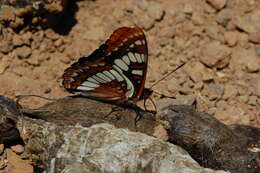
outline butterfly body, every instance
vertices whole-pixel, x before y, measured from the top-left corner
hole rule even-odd
[[[114,31],[108,40],[90,55],[86,57],[82,57],[76,62],[66,69],[63,75],[63,85],[65,89],[72,93],[100,100],[119,102],[125,102],[130,100],[137,101],[151,95],[151,90],[144,88],[146,76],[148,59],[148,51],[146,39],[143,31],[139,28],[122,27]]]

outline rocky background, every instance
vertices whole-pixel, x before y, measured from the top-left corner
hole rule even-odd
[[[19,95],[34,94],[50,98],[61,98],[69,95],[61,85],[63,71],[81,56],[87,56],[109,37],[109,36],[117,27],[138,25],[144,30],[148,41],[149,57],[148,75],[146,84],[148,88],[181,63],[186,62],[184,66],[166,79],[153,87],[155,91],[168,96],[175,96],[178,102],[188,104],[196,103],[198,111],[209,113],[226,124],[240,124],[260,127],[260,4],[260,0],[166,0],[139,0],[125,1],[115,0],[77,1],[69,2],[65,0],[37,1],[15,1],[0,0],[0,94],[13,98]],[[0,143],[0,154],[4,152],[5,156],[0,158],[0,170],[10,165],[18,170],[22,168],[32,171],[29,160],[23,160],[23,146],[19,145],[4,150],[4,146]],[[35,108],[47,102],[43,99],[28,98],[21,102],[28,107]],[[160,100],[160,95],[154,94],[153,99],[156,101]],[[19,162],[24,166],[19,166]]]

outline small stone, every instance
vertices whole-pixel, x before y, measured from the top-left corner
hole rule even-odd
[[[173,19],[173,23],[174,25],[184,22],[187,18],[188,17],[184,14],[186,13],[180,13],[176,14],[176,15]]]
[[[210,67],[214,67],[214,66],[218,68],[222,68],[228,65],[231,55],[230,47],[229,49],[227,46],[223,45],[218,42],[210,42],[212,43],[205,44],[201,49],[201,56],[199,57],[201,62],[206,65]]]
[[[238,37],[239,37],[237,33],[238,32],[229,31],[227,32],[225,32],[224,35],[225,40],[228,44],[228,45],[232,47],[236,45],[238,41]]]
[[[193,10],[192,4],[188,3],[185,3],[183,7],[183,12],[188,14],[192,14]]]
[[[2,171],[7,165],[8,161],[5,159],[0,159],[0,172],[2,173],[1,169]]]
[[[235,25],[240,29],[248,33],[255,33],[259,32],[260,28],[260,11],[258,10],[255,11],[244,16],[236,16],[235,19]]]
[[[4,151],[4,144],[0,144],[0,156]]]
[[[53,40],[57,40],[59,37],[59,35],[55,33],[52,29],[48,29],[44,31],[46,32],[45,33],[46,37],[47,37]]]
[[[203,73],[205,68],[203,64],[199,62],[192,62],[188,64],[184,67],[187,74],[188,74],[192,81],[196,82],[195,83],[199,82],[203,80],[202,73]]]
[[[260,78],[259,75],[256,81],[255,90],[256,95],[260,98]]]
[[[54,44],[56,47],[60,47],[63,43],[63,40],[61,39],[57,39],[54,43]]]
[[[222,88],[218,85],[213,83],[209,83],[208,85],[205,85],[202,91],[202,94],[208,97],[210,101],[219,100],[222,96],[224,92],[224,89]]]
[[[219,10],[223,8],[226,4],[227,2],[227,0],[207,0],[207,2],[209,2],[215,9]]]
[[[227,109],[228,105],[229,106],[226,101],[222,100],[221,100],[217,102],[216,105],[217,109],[222,109],[223,110]]]
[[[223,99],[228,99],[236,97],[238,95],[238,91],[236,87],[237,86],[231,85],[227,85],[224,90],[224,91]]]
[[[256,56],[260,56],[260,46],[256,46],[255,50],[256,54],[255,52]]]
[[[202,73],[202,80],[205,81],[212,81],[214,79],[215,73],[212,69],[208,68],[204,68],[203,72]]]
[[[253,42],[254,43],[260,43],[260,29],[259,31],[252,33],[249,34],[249,41]]]
[[[11,146],[12,151],[13,151],[18,154],[20,154],[24,152],[24,147],[23,146],[18,144],[19,145]]]
[[[248,102],[248,104],[255,106],[257,105],[257,96],[250,96]]]
[[[1,40],[0,43],[0,52],[7,54],[8,53],[12,51],[13,50],[13,46],[11,42],[6,40]]]
[[[183,95],[185,96],[178,97],[178,101],[179,99],[181,103],[185,105],[193,105],[195,103],[196,99],[197,98],[193,95]]]
[[[250,54],[252,55],[248,55],[247,58],[247,62],[246,60],[247,64],[246,62],[247,71],[251,73],[258,72],[260,68],[260,61],[258,57],[254,55]]]
[[[13,36],[13,45],[17,47],[18,46],[22,46],[24,43],[21,36],[16,34]]]
[[[27,32],[23,34],[22,37],[24,44],[29,45],[30,45],[31,41],[33,38],[33,37],[31,32]]]
[[[150,2],[148,7],[147,10],[148,16],[152,18],[153,20],[158,21],[162,20],[163,17],[165,12],[164,11],[161,5],[162,4],[156,3],[152,1],[153,2]]]
[[[219,27],[216,25],[209,25],[205,27],[205,30],[207,34],[211,39],[216,40],[223,42],[224,40],[224,38],[221,32]]]
[[[225,9],[221,10],[221,11],[217,13],[216,17],[216,21],[223,26],[227,26],[227,25],[232,18],[232,11],[229,9]]]
[[[184,83],[184,85],[179,89],[179,93],[184,94],[182,95],[187,95],[192,93],[193,92],[191,88],[188,83]]]
[[[174,93],[180,90],[181,87],[175,79],[173,79],[168,82],[167,83],[167,89],[170,91],[168,92]]]
[[[242,47],[247,49],[249,47],[249,43],[248,45],[249,41],[249,37],[248,34],[244,33],[240,33],[238,39],[238,44]]]
[[[28,58],[31,54],[32,53],[31,48],[30,48],[26,46],[21,46],[23,47],[19,47],[15,49],[15,52],[18,57],[22,59],[24,59]]]
[[[164,141],[167,141],[169,137],[168,138],[168,134],[166,130],[163,126],[164,125],[159,125],[155,127],[154,130],[153,136],[160,139]]]
[[[203,89],[204,85],[205,84],[201,81],[202,82],[196,82],[194,86],[194,89],[198,91],[201,91]]]
[[[238,100],[239,100],[244,103],[247,103],[249,99],[249,96],[247,95],[240,95],[239,97],[238,95]]]
[[[227,124],[235,124],[242,123],[242,120],[245,124],[249,123],[249,116],[244,116],[243,113],[242,109],[240,109],[236,106],[228,106],[227,109],[223,110],[221,109],[217,109],[214,116],[219,120],[226,123]],[[243,119],[240,118],[243,117]]]
[[[201,25],[205,23],[205,20],[203,15],[197,12],[194,12],[192,15],[191,20],[192,20],[194,24],[199,25]]]
[[[11,63],[11,60],[9,56],[2,56],[2,59],[0,59],[0,74],[3,74],[7,68],[8,68]],[[1,53],[0,56],[1,58]]]
[[[20,172],[33,173],[33,166],[29,164],[29,161],[23,160],[15,153],[10,149],[6,149],[8,163],[7,167],[8,167],[9,172],[18,172],[16,173]]]
[[[15,20],[15,16],[14,9],[12,7],[8,6],[3,6],[1,7],[0,5],[0,21],[13,21]]]

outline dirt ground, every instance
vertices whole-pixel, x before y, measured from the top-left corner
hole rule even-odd
[[[15,15],[23,12],[17,11],[13,14],[7,10],[2,10],[2,18],[13,22],[7,27],[1,26],[2,38],[0,49],[0,89],[0,94],[11,97],[21,95],[34,94],[52,98],[59,98],[71,95],[64,90],[61,84],[63,71],[72,63],[80,57],[88,55],[107,39],[117,27],[137,25],[144,29],[148,41],[149,53],[149,64],[146,88],[151,85],[184,61],[188,64],[155,86],[153,90],[165,95],[174,96],[183,103],[190,103],[196,100],[199,111],[208,112],[227,124],[237,123],[260,127],[260,77],[259,73],[260,67],[260,1],[249,1],[237,0],[233,1],[221,0],[210,0],[204,1],[200,0],[190,1],[177,0],[171,1],[156,0],[152,1],[111,1],[99,0],[97,1],[79,1],[74,4],[69,4],[65,16],[61,16],[55,27],[24,26],[19,28],[21,22]],[[29,98],[25,102],[32,107],[36,107],[46,102],[46,100]],[[44,18],[35,17],[31,20],[44,20]],[[154,94],[154,100],[158,99],[159,95]],[[56,5],[48,8],[58,8]]]
[[[19,95],[35,94],[51,98],[60,98],[69,95],[61,85],[63,70],[80,57],[88,55],[107,39],[117,27],[137,25],[144,29],[148,41],[149,53],[149,66],[146,87],[151,85],[184,61],[188,64],[155,86],[153,90],[165,95],[174,96],[183,103],[189,103],[197,101],[198,110],[210,113],[227,124],[237,123],[260,127],[260,77],[259,73],[260,67],[260,1],[238,1],[216,1],[212,0],[204,1],[198,0],[190,2],[181,0],[169,1],[158,0],[150,1],[111,1],[100,0],[96,1],[79,1],[68,6],[67,15],[61,17],[59,25],[51,28],[36,27],[32,28],[28,26],[18,30],[11,27],[7,28],[2,26],[2,39],[0,49],[0,81],[1,95],[12,97]],[[45,100],[31,98],[26,100],[30,107],[35,107],[46,102]],[[12,15],[6,12],[5,16],[12,19]],[[159,96],[155,94],[153,99],[157,100]]]
[[[198,110],[209,113],[226,124],[242,124],[260,127],[260,9],[260,0],[254,0],[166,0],[133,0],[129,1],[113,0],[101,0],[93,1],[88,0],[84,1],[71,2],[63,15],[59,14],[62,9],[61,4],[53,4],[46,7],[50,12],[55,11],[53,16],[38,16],[28,19],[21,17],[27,11],[23,9],[13,9],[5,6],[1,6],[0,17],[0,74],[0,94],[13,98],[19,95],[33,94],[51,98],[60,98],[71,95],[63,89],[61,84],[63,71],[81,56],[87,56],[109,37],[112,32],[119,27],[137,25],[144,30],[148,41],[149,61],[146,85],[147,88],[183,62],[187,62],[183,67],[152,88],[155,92],[170,96],[175,96],[178,101],[185,104],[190,104],[196,101]],[[24,100],[23,104],[34,108],[46,103],[46,100],[31,97]],[[44,23],[49,17],[54,24],[49,27]],[[154,94],[153,99],[157,101],[161,98],[159,94]]]

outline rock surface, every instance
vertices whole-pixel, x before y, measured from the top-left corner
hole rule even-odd
[[[183,150],[181,148],[146,135],[139,133],[131,132],[125,129],[118,129],[108,124],[99,124],[86,128],[79,126],[59,126],[39,120],[30,120],[25,120],[19,122],[18,127],[21,133],[21,136],[27,136],[23,139],[28,143],[32,140],[38,141],[38,144],[43,145],[43,150],[40,150],[43,157],[47,165],[47,171],[51,173],[54,172],[91,172],[95,173],[104,172],[118,173],[127,172],[132,173],[148,171],[152,173],[181,172],[215,172],[224,173],[224,171],[215,171],[208,169],[202,168]],[[30,146],[29,150],[39,150],[37,146]],[[29,124],[34,124],[34,126],[29,126]]]

